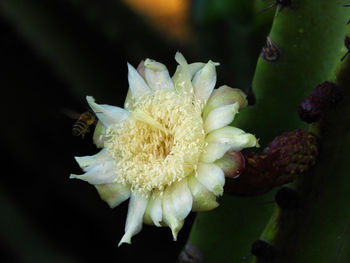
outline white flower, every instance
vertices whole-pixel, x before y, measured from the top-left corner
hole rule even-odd
[[[215,62],[188,64],[182,54],[177,53],[175,58],[179,65],[172,79],[166,67],[161,63],[148,59],[139,65],[138,71],[128,64],[129,91],[125,103],[125,109],[113,106],[96,104],[92,97],[87,97],[87,101],[96,114],[99,120],[94,137],[95,143],[103,149],[94,156],[76,157],[77,162],[86,173],[81,175],[71,175],[70,178],[77,178],[95,185],[101,197],[113,208],[130,198],[124,235],[119,244],[130,243],[131,237],[141,230],[143,222],[160,226],[170,226],[175,241],[189,211],[208,211],[218,206],[216,196],[222,195],[225,178],[224,171],[214,162],[224,156],[227,151],[239,151],[246,147],[258,146],[254,136],[234,127],[228,126],[233,120],[239,108],[246,105],[245,95],[241,91],[224,86],[214,91],[216,80]]]

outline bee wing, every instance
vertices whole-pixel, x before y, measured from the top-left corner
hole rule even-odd
[[[67,108],[63,108],[61,111],[62,114],[71,119],[75,119],[75,120],[79,119],[80,115],[78,112],[72,110]]]

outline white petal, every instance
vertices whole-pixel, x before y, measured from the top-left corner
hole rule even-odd
[[[164,89],[174,90],[174,86],[171,78],[170,77],[169,73],[165,65],[161,63],[148,59],[144,62],[145,68],[145,77],[149,87],[153,90]]]
[[[192,80],[195,74],[201,69],[205,66],[205,63],[200,62],[196,62],[194,63],[188,64],[188,66],[190,74],[190,79]],[[179,75],[181,72],[181,66],[177,66],[176,70],[172,78],[173,82],[176,82],[179,77]]]
[[[192,82],[194,89],[195,94],[198,98],[204,102],[206,102],[210,96],[215,86],[216,80],[216,76],[215,63],[211,61],[209,61],[203,68],[196,73],[194,77]]]
[[[74,157],[75,159],[78,163],[81,168],[85,171],[89,170],[89,167],[91,170],[91,168],[104,162],[111,161],[112,159],[110,155],[108,154],[106,149],[105,148],[101,150],[101,151],[94,155],[90,156]]]
[[[188,185],[190,190],[193,197],[193,200],[192,211],[198,212],[203,211],[207,211],[211,210],[215,208],[219,205],[217,201],[216,200],[216,196],[211,192],[201,183],[196,179],[194,175],[187,176],[188,180]]]
[[[104,147],[104,143],[108,138],[106,135],[106,126],[104,126],[102,122],[99,120],[96,125],[93,136],[93,141],[97,148],[102,148]]]
[[[183,55],[179,52],[177,52],[175,56],[175,60],[179,63],[179,71],[173,79],[174,82],[174,86],[177,91],[183,91],[188,93],[192,93],[193,92],[193,88],[191,80],[191,72],[188,64],[186,60]]]
[[[171,228],[174,240],[178,239],[177,238],[178,231],[183,227],[184,220],[191,210],[192,206],[192,196],[187,184],[187,180],[184,179],[179,182],[175,182],[164,191],[163,198],[162,206],[163,210],[163,219],[166,224]]]
[[[104,126],[108,127],[114,124],[119,123],[123,121],[128,118],[129,114],[129,112],[121,108],[104,104],[96,104],[94,98],[90,96],[87,96],[86,99],[90,106],[97,116],[99,120],[103,123]]]
[[[225,153],[230,149],[230,146],[225,144],[211,143],[207,143],[209,144],[205,147],[201,157],[201,161],[206,163],[210,163],[214,162],[218,159],[219,159],[226,154]]]
[[[104,184],[111,183],[117,178],[117,174],[115,172],[114,167],[114,163],[111,161],[107,162],[105,162],[98,165],[95,165],[90,168],[85,174],[79,175],[71,174],[70,177],[72,180],[73,178],[80,179],[86,181],[91,184]]]
[[[152,195],[149,200],[145,215],[147,214],[148,219],[150,223],[152,223],[157,226],[159,227],[163,226],[159,223],[162,221],[162,198],[159,193],[159,192],[154,191],[152,194]]]
[[[235,116],[238,111],[239,107],[239,103],[237,101],[236,103],[222,106],[215,109],[209,113],[204,123],[204,129],[206,133],[208,133],[212,131],[223,127],[230,124],[234,119]]]
[[[131,193],[129,185],[125,185],[118,183],[111,183],[107,184],[95,185],[96,188],[102,200],[103,200],[108,203],[108,205],[112,208],[116,207],[117,206],[121,203],[129,198]]]
[[[143,79],[145,79],[145,64],[144,66],[145,61],[143,60],[141,60],[139,64],[136,69],[136,70]]]
[[[245,148],[252,147],[259,147],[258,141],[254,135],[246,133],[242,130],[235,127],[227,126],[220,129],[214,131],[207,135],[206,140],[208,143],[200,159],[204,162],[210,163],[215,161],[223,157],[226,152],[230,150],[235,151],[240,151]]]
[[[258,141],[254,135],[247,133],[240,129],[239,129],[235,127],[227,126],[220,129],[216,130],[212,132],[206,137],[206,141],[209,143],[225,144],[230,145],[230,150],[236,151],[240,151],[244,148],[251,147],[259,147]]]
[[[214,194],[218,196],[223,194],[223,187],[225,182],[225,178],[224,173],[217,165],[211,163],[211,164],[200,162],[197,169],[197,175],[196,179],[202,183],[208,190],[214,193]]]
[[[197,72],[203,68],[206,64],[201,62],[194,62],[196,63],[192,63],[188,65],[189,67],[190,72],[191,76],[191,79],[193,79],[193,78]]]
[[[132,94],[130,88],[128,90],[124,104],[124,108],[129,111],[132,111],[134,109],[133,105],[135,101],[132,97]]]
[[[211,163],[223,157],[228,150],[230,149],[230,145],[226,144],[210,143],[208,143],[208,144],[205,148],[203,153],[201,157],[201,160],[202,162]]]
[[[139,74],[133,66],[128,63],[128,77],[129,87],[131,91],[132,95],[136,100],[140,97],[152,91],[150,89],[147,85],[145,81]]]
[[[125,228],[125,233],[118,245],[119,246],[124,243],[126,243],[131,244],[131,240],[132,236],[133,236],[141,231],[142,226],[142,222],[143,216],[147,206],[148,198],[149,197],[145,197],[138,193],[132,193],[130,198],[127,216]]]
[[[238,101],[240,108],[247,106],[248,103],[246,99],[246,94],[242,91],[241,90],[232,88],[226,85],[222,85],[218,89],[214,89],[205,106],[202,113],[203,119],[204,121],[210,112],[216,108],[226,105],[233,104]]]

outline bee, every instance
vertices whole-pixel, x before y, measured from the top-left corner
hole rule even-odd
[[[89,133],[89,127],[95,123],[96,122],[96,118],[95,114],[91,111],[86,111],[81,114],[74,124],[72,130],[72,135],[75,136],[79,136],[81,135],[83,139],[85,135],[88,131]]]

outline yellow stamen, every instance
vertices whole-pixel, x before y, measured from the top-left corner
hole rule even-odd
[[[107,131],[109,138],[105,145],[108,151],[115,159],[115,168],[118,175],[118,182],[131,185],[133,191],[137,191],[146,193],[155,189],[162,192],[168,186],[177,181],[181,180],[190,174],[195,168],[205,145],[205,134],[203,128],[203,122],[201,117],[202,105],[191,96],[185,96],[169,90],[157,90],[138,99],[133,106],[134,110],[131,118],[120,124],[110,127]]]
[[[136,110],[132,112],[132,117],[136,120],[138,120],[148,124],[155,128],[160,130],[164,132],[168,132],[167,131],[159,122],[155,120],[146,113],[144,112],[140,109],[136,109]]]

